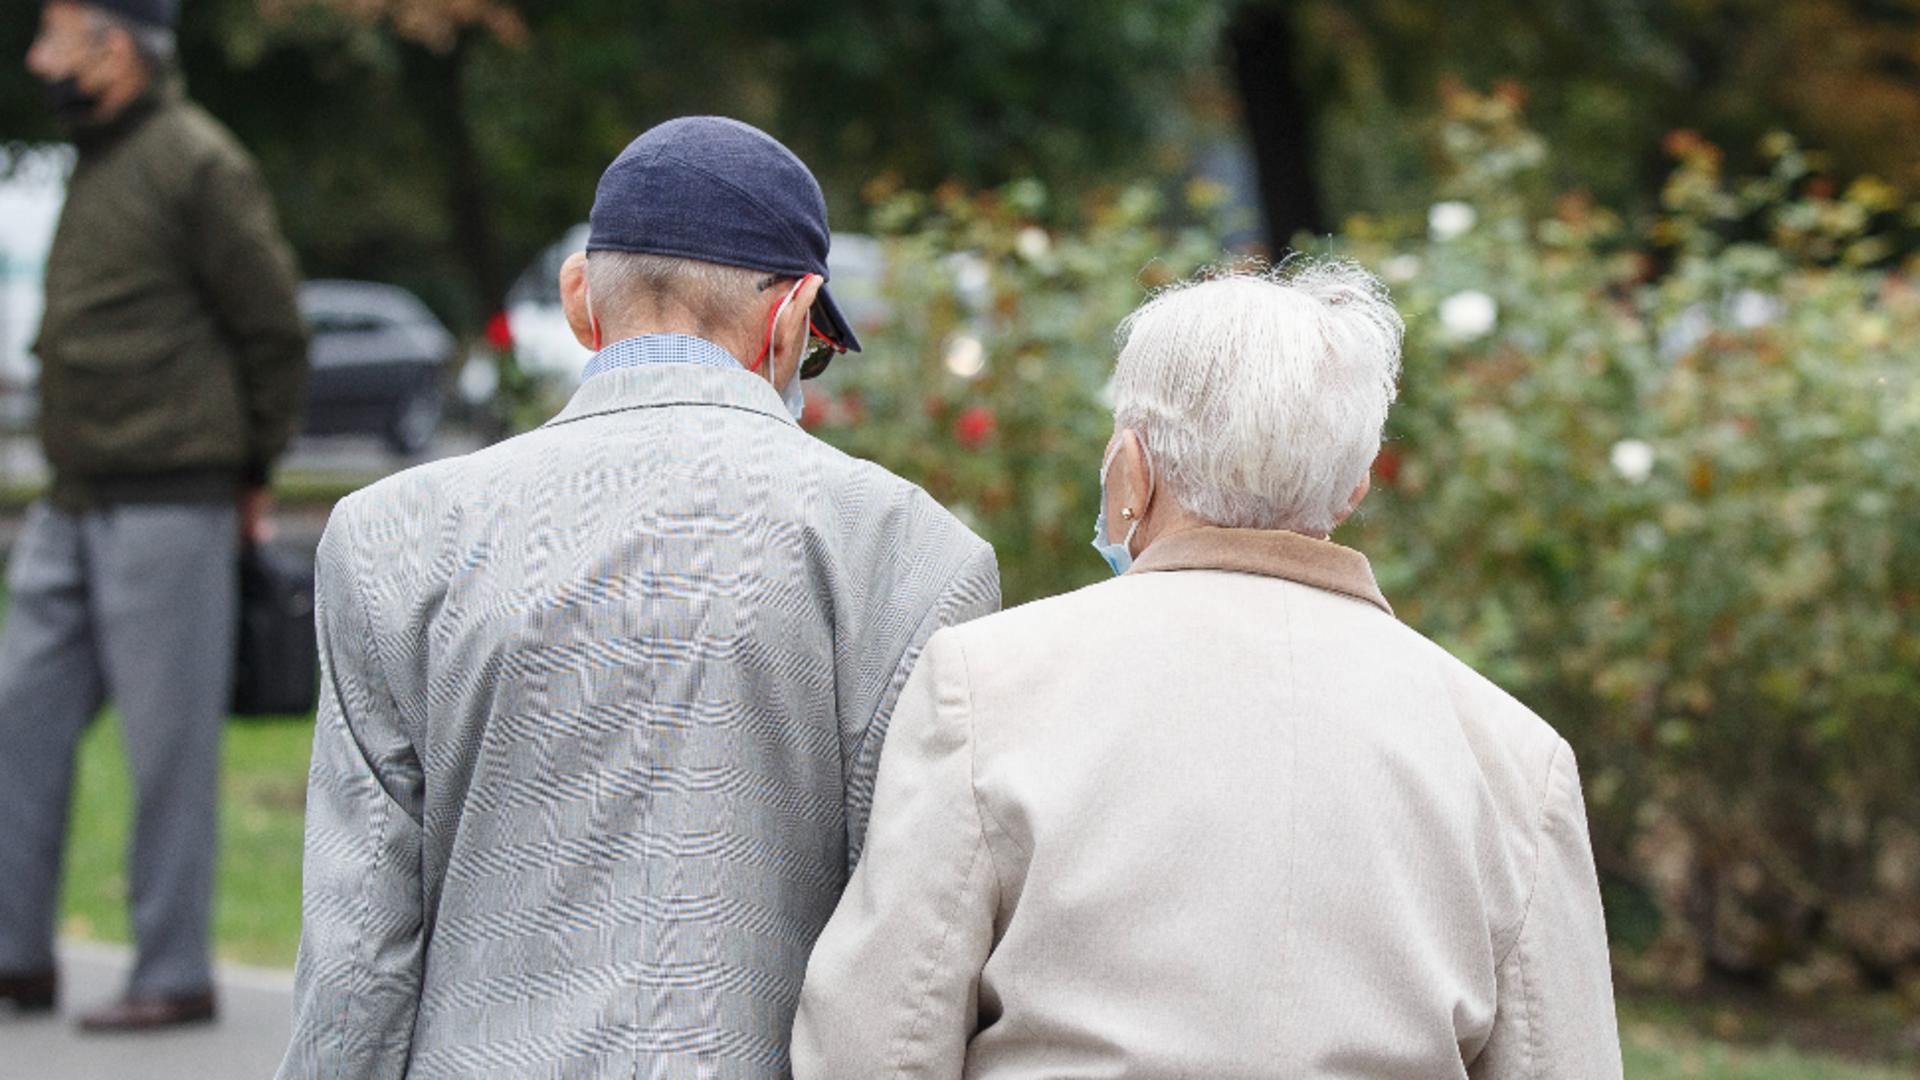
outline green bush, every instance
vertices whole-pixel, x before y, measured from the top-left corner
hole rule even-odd
[[[1368,508],[1343,538],[1369,552],[1401,616],[1528,701],[1567,735],[1581,755],[1599,858],[1608,877],[1640,886],[1662,915],[1655,946],[1625,960],[1624,974],[1687,984],[1714,970],[1806,990],[1861,977],[1920,985],[1920,294],[1884,238],[1920,220],[1871,181],[1831,194],[1789,140],[1772,142],[1773,175],[1738,184],[1720,176],[1717,151],[1683,132],[1669,141],[1679,161],[1660,220],[1638,229],[1577,196],[1554,199],[1538,177],[1550,150],[1521,126],[1515,101],[1456,94],[1442,138],[1455,196],[1420,224],[1357,220],[1332,246],[1383,273],[1410,323],[1404,389]],[[809,419],[825,436],[923,483],[999,547],[1010,603],[1063,591],[1106,573],[1087,545],[1109,412],[1102,400],[1116,325],[1152,288],[1218,257],[1207,236],[1153,226],[1161,209],[1151,194],[1130,190],[1088,210],[1081,226],[1045,233],[1036,222],[1061,217],[1037,188],[1018,186],[982,196],[890,194],[878,207],[888,255],[886,353],[851,365],[844,397],[814,402]]]
[[[1404,400],[1393,418],[1381,491],[1353,539],[1374,554],[1403,616],[1528,700],[1560,727],[1581,754],[1600,854],[1609,870],[1650,890],[1664,917],[1664,934],[1640,972],[1685,984],[1714,969],[1809,989],[1862,974],[1901,982],[1920,978],[1920,292],[1900,273],[1859,268],[1889,261],[1875,225],[1897,211],[1883,187],[1862,181],[1838,199],[1824,194],[1790,140],[1772,140],[1773,175],[1734,185],[1719,176],[1717,151],[1684,133],[1669,141],[1681,162],[1665,193],[1666,213],[1642,243],[1610,215],[1570,198],[1545,215],[1530,210],[1528,174],[1545,153],[1501,99],[1457,100],[1446,144],[1462,157],[1456,203],[1436,210],[1429,236],[1410,242],[1361,225],[1353,252],[1393,278],[1410,327]]]
[[[1161,196],[1143,186],[1107,193],[1075,208],[1050,207],[1048,193],[1037,183],[1023,182],[979,195],[948,188],[929,196],[907,192],[877,193],[873,224],[883,238],[885,322],[863,334],[876,346],[869,355],[838,366],[828,382],[843,393],[811,400],[806,423],[847,451],[882,463],[925,488],[997,547],[1009,604],[1064,592],[1109,574],[1091,547],[1101,456],[1112,430],[1110,410],[1100,402],[1113,365],[1115,328],[1153,287],[1176,280],[1218,255],[1217,243],[1197,230],[1156,227],[1165,208]],[[1074,227],[1051,230],[1040,223],[1064,218]],[[1188,196],[1203,203],[1215,194],[1201,187]]]

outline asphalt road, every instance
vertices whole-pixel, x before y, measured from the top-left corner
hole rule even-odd
[[[290,1033],[292,977],[287,972],[225,967],[218,972],[220,1017],[215,1024],[156,1035],[82,1036],[74,1025],[73,1016],[117,997],[132,959],[126,948],[67,942],[61,947],[62,995],[61,1016],[28,1019],[0,1013],[0,1080],[270,1080],[278,1066]]]

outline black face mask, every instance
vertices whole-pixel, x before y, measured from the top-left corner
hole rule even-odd
[[[60,124],[70,129],[83,128],[92,124],[100,103],[97,96],[83,92],[74,76],[69,76],[56,80],[42,80],[42,89],[44,100]]]

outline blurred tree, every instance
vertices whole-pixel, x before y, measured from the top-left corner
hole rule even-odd
[[[823,0],[801,11],[764,0],[657,0],[644,6],[603,0],[194,0],[184,5],[183,51],[195,92],[260,154],[310,273],[386,278],[417,289],[458,326],[477,328],[518,266],[587,211],[597,172],[637,131],[679,112],[725,112],[773,129],[817,168],[842,228],[859,222],[862,186],[884,172],[918,188],[950,180],[977,187],[1035,174],[1064,194],[1130,178],[1181,171],[1196,144],[1220,142],[1216,109],[1194,106],[1231,85],[1262,170],[1262,204],[1278,236],[1322,229],[1356,211],[1421,213],[1445,182],[1432,147],[1446,79],[1484,87],[1506,79],[1525,91],[1529,114],[1554,144],[1550,187],[1583,188],[1626,210],[1651,208],[1664,173],[1663,136],[1685,126],[1738,153],[1783,124],[1832,152],[1825,165],[1841,180],[1872,171],[1913,192],[1920,181],[1920,0],[1540,0],[1442,5],[1420,0],[1121,0],[1019,5],[1002,0]],[[30,79],[0,79],[0,139],[53,137]],[[0,21],[0,53],[23,55],[33,19]]]
[[[674,114],[712,112],[738,116],[776,132],[817,168],[841,223],[857,221],[862,186],[883,171],[915,184],[993,184],[1021,174],[1051,178],[1068,191],[1105,179],[1116,161],[1128,177],[1160,167],[1131,155],[1179,135],[1180,86],[1208,57],[1224,7],[1218,0],[1109,1],[1039,9],[957,0],[824,0],[798,18],[791,8],[764,0],[722,6],[688,0],[663,0],[642,9],[606,0],[203,0],[187,6],[187,63],[201,97],[259,149],[312,272],[380,277],[417,285],[459,325],[477,327],[525,260],[587,212],[598,171],[640,130]]]
[[[1666,133],[1693,127],[1720,144],[1745,151],[1771,129],[1787,127],[1832,150],[1831,167],[1844,176],[1877,173],[1912,191],[1920,188],[1920,0],[1530,0],[1526,3],[1440,5],[1410,0],[1247,0],[1229,41],[1243,89],[1265,97],[1246,104],[1274,232],[1281,237],[1323,224],[1303,208],[1321,207],[1333,221],[1354,212],[1415,211],[1430,201],[1440,179],[1430,148],[1443,87],[1450,79],[1482,87],[1506,80],[1526,93],[1529,114],[1556,146],[1547,186],[1590,190],[1611,204],[1645,211],[1656,201],[1668,163],[1660,149]],[[1291,85],[1275,88],[1258,84],[1289,63],[1297,74]],[[1310,155],[1314,192],[1302,195],[1298,155]]]

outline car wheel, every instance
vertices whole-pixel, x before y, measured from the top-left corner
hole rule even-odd
[[[396,453],[410,457],[420,454],[429,449],[440,424],[444,408],[442,394],[438,388],[429,386],[416,389],[398,408],[389,424],[387,435],[388,446]]]

